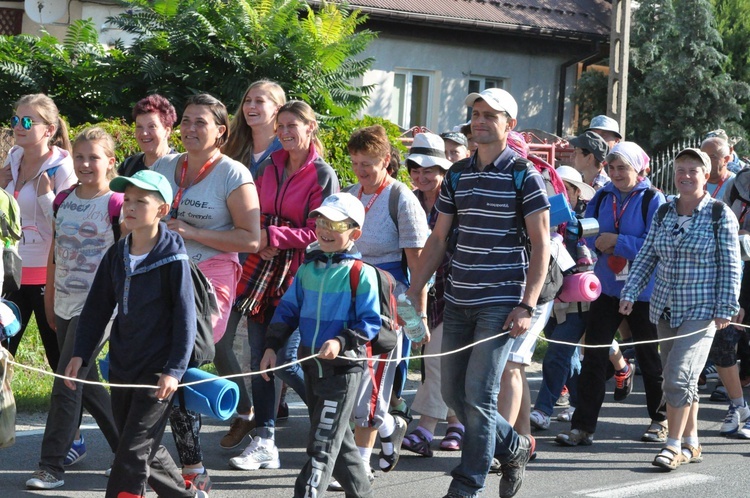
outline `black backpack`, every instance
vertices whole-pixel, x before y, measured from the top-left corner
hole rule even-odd
[[[197,329],[194,347],[188,366],[190,368],[196,367],[213,362],[215,355],[215,348],[211,315],[218,313],[218,305],[212,285],[205,275],[193,261],[189,259],[190,270],[193,284],[197,323]],[[161,265],[161,271],[163,295],[171,297],[169,271],[169,265]]]
[[[397,332],[398,326],[398,320],[396,300],[394,293],[396,286],[395,281],[390,273],[360,260],[355,260],[349,273],[350,285],[352,293],[352,303],[355,302],[361,269],[365,264],[375,269],[378,279],[378,292],[380,307],[381,326],[377,336],[370,341],[371,352],[373,356],[384,354],[393,350],[397,344],[398,338]]]

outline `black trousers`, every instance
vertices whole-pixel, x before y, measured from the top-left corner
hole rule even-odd
[[[294,498],[324,496],[331,476],[335,477],[344,489],[346,498],[372,498],[373,494],[367,473],[355,442],[349,423],[361,377],[361,372],[334,375],[317,379],[315,369],[305,369],[305,385],[310,423],[310,431],[308,439],[307,454],[309,458],[300,472],[295,483]]]
[[[60,354],[56,332],[48,325],[44,305],[44,299],[45,285],[22,285],[18,291],[8,294],[5,298],[18,306],[22,317],[21,328],[17,334],[9,339],[7,347],[8,351],[15,356],[18,348],[33,313],[34,314],[47,359],[52,370],[57,372]]]
[[[649,321],[649,302],[635,302],[632,313],[628,316],[619,314],[619,298],[602,294],[598,299],[591,304],[586,335],[586,345],[610,345],[621,322],[625,318],[631,329],[634,342],[657,339],[656,326]],[[586,348],[578,383],[578,403],[572,419],[572,428],[592,433],[596,431],[598,417],[604,398],[609,352],[608,348]],[[647,409],[651,419],[660,422],[666,421],[666,406],[662,404],[662,369],[657,343],[635,346],[636,354],[643,379],[646,396]]]
[[[169,453],[161,443],[171,408],[171,399],[159,402],[154,389],[127,388],[112,388],[111,394],[113,414],[120,433],[120,438],[106,492],[106,498],[117,498],[119,493],[126,492],[136,496],[146,497],[146,482],[162,498],[186,498],[195,496],[195,490],[186,490],[184,479]],[[143,374],[134,384],[157,385],[159,378],[159,374]],[[125,383],[111,374],[111,383]]]

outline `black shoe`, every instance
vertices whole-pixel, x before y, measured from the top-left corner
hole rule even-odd
[[[624,374],[615,373],[614,377],[616,382],[616,386],[614,390],[614,401],[624,401],[632,391],[633,387],[633,379],[635,372],[634,364],[628,363],[628,372]]]
[[[519,446],[512,460],[506,463],[501,463],[501,470],[502,474],[499,487],[499,494],[500,498],[509,498],[516,495],[522,484],[526,466],[535,450],[535,439],[531,436],[519,435]]]
[[[277,411],[276,421],[284,421],[288,419],[289,415],[289,408],[287,403],[285,402],[279,404]]]

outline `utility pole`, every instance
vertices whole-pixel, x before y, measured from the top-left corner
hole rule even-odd
[[[626,128],[626,118],[629,60],[629,45],[631,18],[631,0],[612,0],[612,10],[610,44],[610,68],[608,82],[607,114],[618,122],[621,134],[625,138]]]

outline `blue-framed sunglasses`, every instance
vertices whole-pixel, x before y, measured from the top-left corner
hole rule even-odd
[[[14,128],[20,123],[24,130],[30,130],[34,124],[44,124],[42,123],[35,123],[31,117],[27,116],[20,117],[15,114],[11,119],[10,124],[11,122],[11,128]]]

